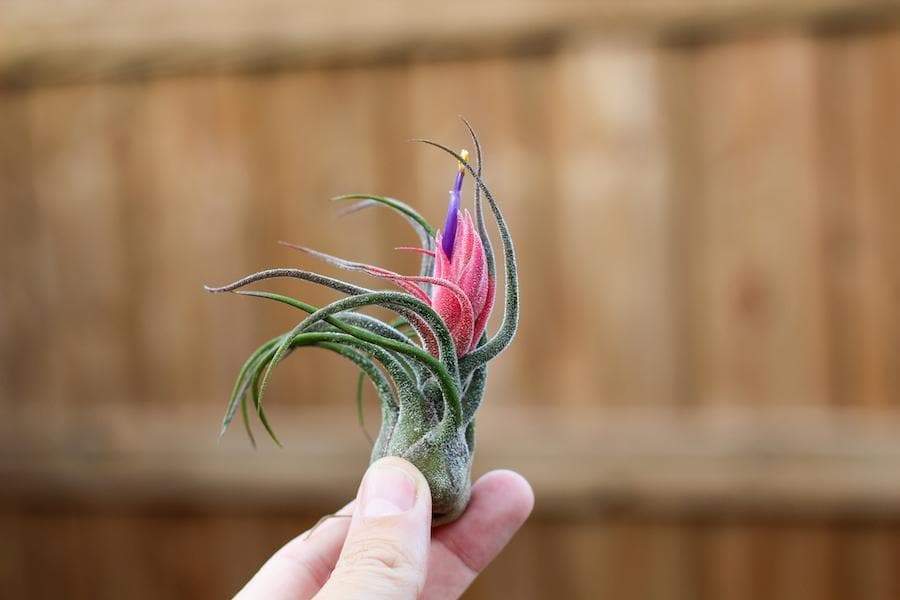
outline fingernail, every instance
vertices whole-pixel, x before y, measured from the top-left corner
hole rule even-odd
[[[412,477],[400,469],[387,465],[382,465],[377,463],[370,468],[365,477],[362,496],[363,512],[363,517],[378,517],[401,514],[408,511],[413,507],[416,497],[416,484]]]

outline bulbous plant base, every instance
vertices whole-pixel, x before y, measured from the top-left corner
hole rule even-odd
[[[468,479],[464,488],[461,494],[452,499],[453,504],[446,504],[440,509],[444,512],[436,512],[433,508],[432,515],[432,527],[436,527],[450,523],[458,519],[464,512],[468,504],[471,494],[471,484]]]
[[[373,452],[371,463],[385,456],[397,456],[409,461],[421,471],[428,482],[432,498],[432,526],[439,526],[456,520],[464,512],[471,495],[471,471],[473,452],[467,442],[463,431],[441,434],[442,430],[439,426],[405,449],[379,450],[377,445]]]

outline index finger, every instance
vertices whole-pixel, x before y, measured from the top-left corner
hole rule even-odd
[[[427,578],[423,598],[458,598],[483,569],[497,556],[523,524],[531,512],[534,502],[534,495],[528,482],[520,475],[511,471],[500,470],[491,472],[480,478],[473,487],[470,503],[460,519],[433,531]]]

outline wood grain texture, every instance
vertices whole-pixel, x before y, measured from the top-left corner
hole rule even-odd
[[[897,321],[897,266],[900,262],[896,249],[898,180],[891,156],[896,154],[898,123],[896,107],[900,90],[900,53],[895,36],[881,35],[867,38],[833,39],[822,45],[819,69],[821,103],[819,144],[821,193],[826,203],[826,249],[829,262],[829,295],[834,325],[833,363],[835,392],[840,403],[862,402],[874,406],[895,405],[900,395],[896,341],[900,331]]]
[[[533,482],[538,498],[535,518],[466,596],[530,598],[884,600],[900,595],[900,412],[900,169],[900,38],[894,21],[896,2],[630,3],[485,2],[476,23],[459,6],[392,2],[371,19],[350,2],[339,21],[306,4],[157,5],[70,4],[53,13],[20,2],[0,6],[0,292],[0,587],[10,597],[223,597],[233,593],[272,551],[353,493],[370,449],[355,424],[353,368],[325,352],[297,352],[276,372],[267,400],[268,411],[287,448],[250,450],[238,428],[216,444],[221,409],[237,369],[252,348],[302,318],[286,307],[247,298],[206,295],[200,289],[269,266],[323,266],[274,242],[282,239],[409,272],[416,259],[393,249],[416,241],[403,221],[380,209],[336,220],[329,196],[369,190],[409,200],[436,225],[442,219],[454,161],[405,139],[430,136],[456,147],[470,146],[456,115],[472,120],[487,147],[487,174],[518,243],[524,295],[520,338],[492,367],[486,405],[480,415],[476,474],[498,467],[517,468]],[[300,281],[279,281],[260,286],[323,304],[336,295]],[[371,392],[366,393],[369,428],[377,417]]]
[[[112,6],[102,0],[84,0],[48,8],[47,2],[8,2],[0,6],[0,84],[23,85],[163,76],[218,70],[264,70],[302,66],[388,62],[423,53],[433,57],[471,56],[483,51],[540,53],[564,40],[572,33],[643,36],[667,39],[702,39],[729,34],[800,28],[876,29],[897,24],[900,6],[891,0],[797,0],[787,3],[774,0],[739,0],[725,4],[711,0],[683,0],[667,2],[513,0],[465,1],[452,3],[393,0],[372,5],[358,0],[324,4],[311,1],[251,0],[133,3]]]
[[[674,400],[675,324],[678,316],[671,312],[674,282],[670,260],[672,198],[668,193],[668,162],[664,144],[658,55],[649,48],[595,43],[566,49],[560,57],[557,107],[553,130],[557,154],[559,213],[563,225],[561,275],[572,291],[560,295],[563,327],[570,332],[562,349],[557,389],[578,402],[643,403],[671,404]]]
[[[501,467],[517,469],[531,481],[540,499],[537,512],[552,518],[587,518],[599,515],[763,517],[800,520],[836,517],[852,520],[900,518],[900,485],[893,476],[900,460],[900,416],[895,413],[798,409],[774,410],[764,414],[748,409],[665,410],[661,408],[560,410],[557,406],[522,408],[486,406],[479,422],[480,439],[474,474]],[[240,430],[231,431],[219,444],[215,438],[218,409],[172,411],[161,402],[156,409],[104,406],[102,415],[82,416],[78,427],[46,427],[38,417],[2,428],[0,476],[9,482],[0,492],[0,506],[46,511],[55,507],[96,512],[119,508],[134,511],[211,511],[242,514],[255,510],[279,513],[295,510],[321,510],[348,501],[366,464],[370,446],[354,424],[354,411],[350,403],[330,408],[307,402],[289,411],[279,408],[277,427],[288,446],[282,451],[266,443],[253,453]]]
[[[895,36],[875,36],[868,40],[856,42],[848,48],[850,77],[848,83],[849,117],[852,128],[852,193],[855,216],[853,220],[857,228],[854,262],[855,305],[847,326],[856,337],[848,345],[856,350],[853,394],[874,405],[895,405],[900,399],[900,357],[895,349],[900,334],[900,317],[897,310],[897,301],[900,296],[898,237],[900,230],[900,213],[897,202],[900,180],[894,159],[900,142],[900,121],[896,109],[900,96],[900,44]]]
[[[815,191],[812,165],[814,81],[812,77],[814,47],[808,39],[745,40],[700,50],[696,58],[696,100],[699,171],[688,201],[695,229],[689,258],[694,264],[691,299],[692,321],[697,324],[694,349],[697,384],[708,402],[773,403],[808,402],[811,397],[828,402],[825,306],[822,291],[825,266],[820,235],[821,208]]]

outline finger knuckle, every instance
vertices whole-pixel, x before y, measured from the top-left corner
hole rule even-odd
[[[351,571],[359,575],[368,574],[384,579],[388,579],[399,585],[413,583],[415,579],[415,561],[406,548],[398,541],[385,538],[372,538],[360,541],[352,547],[346,548],[337,565],[335,571]]]
[[[407,551],[400,542],[386,538],[372,538],[361,540],[351,548],[347,549],[341,561],[351,566],[371,565],[390,570],[404,569],[412,565],[412,559]]]

